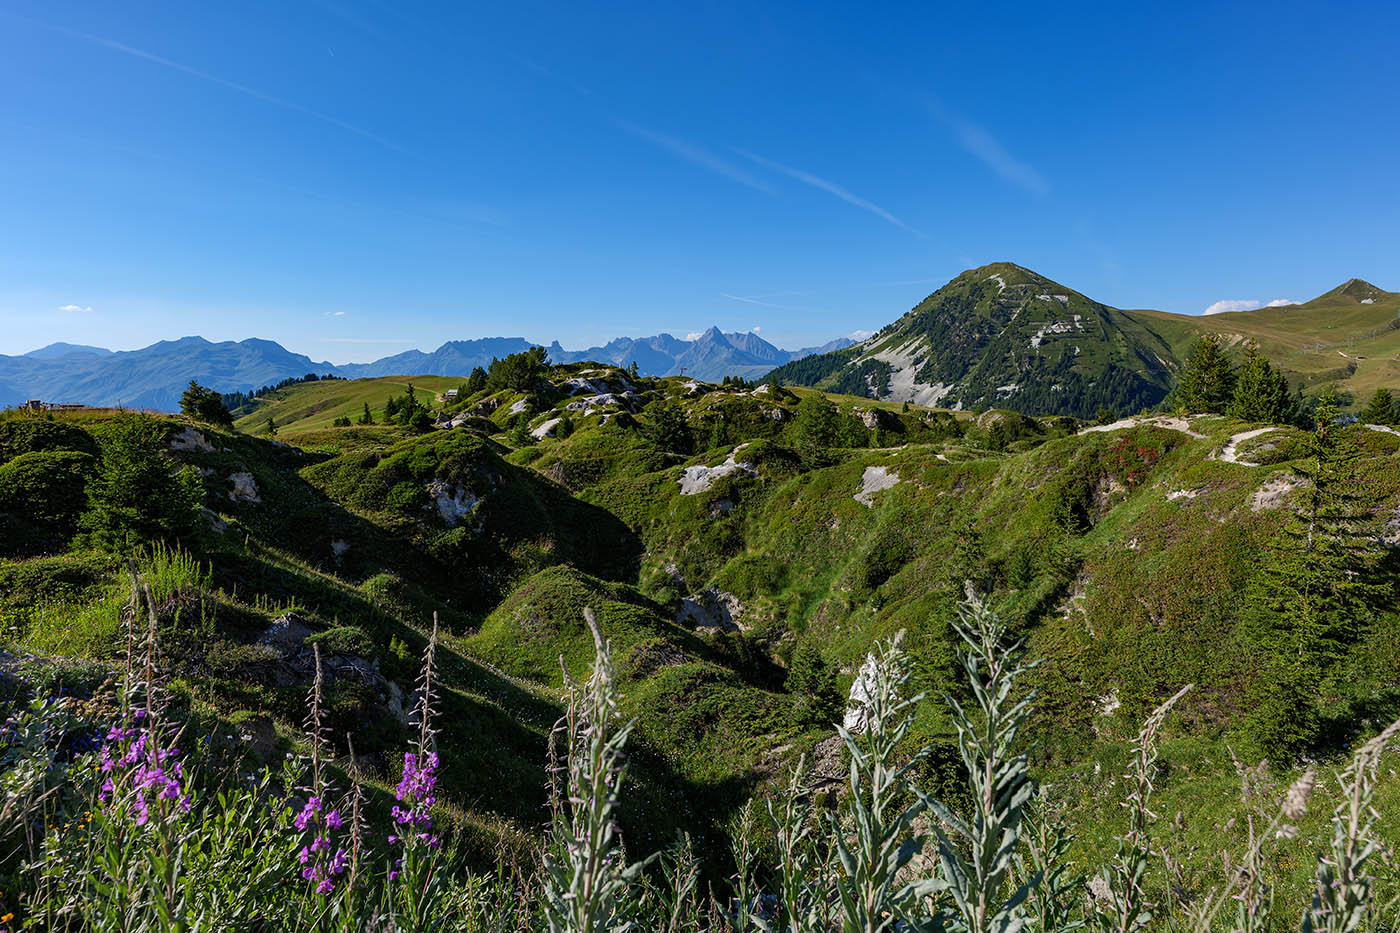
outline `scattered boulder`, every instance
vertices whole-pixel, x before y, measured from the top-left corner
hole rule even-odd
[[[480,417],[487,417],[496,411],[499,406],[499,401],[494,397],[489,397],[479,402],[472,410],[470,414]]]
[[[451,485],[441,480],[434,480],[426,485],[426,489],[436,508],[441,518],[448,527],[456,527],[463,519],[472,515],[480,499],[461,483]]]
[[[530,431],[530,435],[537,440],[542,440],[546,438],[551,438],[555,436],[557,427],[561,424],[562,418],[551,418]]]
[[[711,519],[717,518],[732,511],[736,504],[730,498],[720,498],[711,503],[709,513]]]
[[[178,451],[191,452],[213,452],[214,448],[205,435],[198,430],[190,426],[186,426],[182,430],[171,437],[169,443],[170,449]]]
[[[680,608],[675,618],[677,624],[715,631],[743,631],[747,629],[739,621],[743,613],[743,606],[734,594],[712,587],[704,592],[682,599]]]
[[[1304,480],[1287,472],[1274,475],[1250,497],[1250,507],[1253,512],[1275,509],[1282,507],[1289,493],[1307,484]]]
[[[722,464],[713,467],[702,465],[689,467],[684,470],[678,480],[681,495],[696,495],[707,491],[722,477],[741,472],[757,477],[757,470],[752,463],[737,461],[736,457],[747,444],[741,444],[736,447]]]
[[[242,471],[231,474],[228,479],[232,486],[227,496],[232,500],[254,503],[262,502],[252,472]]]
[[[891,488],[900,482],[898,475],[890,471],[884,466],[870,466],[865,469],[862,478],[862,487],[852,498],[868,507],[873,507],[873,495],[877,492],[883,491]]]
[[[526,398],[520,398],[510,406],[506,413],[514,415],[522,413],[526,410],[528,401]]]
[[[876,661],[873,654],[868,654],[850,689],[847,707],[843,721],[844,728],[849,732],[857,734],[867,731],[871,724],[872,714],[873,693],[877,676]]]
[[[257,644],[272,648],[285,657],[303,648],[305,639],[313,632],[309,623],[296,613],[286,613],[273,621],[259,638]]]

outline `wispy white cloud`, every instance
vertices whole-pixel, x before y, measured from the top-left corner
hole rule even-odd
[[[92,306],[82,306],[75,304],[66,304],[58,308],[59,311],[88,313],[93,311]]]
[[[330,311],[324,312],[323,316],[328,317],[338,317],[347,315],[345,311],[341,310],[342,311]]]
[[[701,147],[690,142],[619,119],[618,124],[627,131],[694,164],[714,173],[769,195],[776,194],[772,188],[757,178]]]
[[[922,232],[912,227],[882,207],[858,196],[833,182],[810,173],[766,158],[751,152],[735,148],[737,153],[764,167],[782,173],[811,186],[828,193],[854,206],[867,211],[902,229],[920,236],[926,236]]]
[[[686,334],[684,339],[689,342],[693,342],[699,340],[704,334],[704,332],[698,331],[696,332],[691,332]]]
[[[55,30],[128,55],[146,60],[291,111],[300,113],[375,142],[400,154],[411,155],[406,149],[383,137],[348,122],[305,106],[195,68],[113,40],[52,25]]]
[[[863,341],[872,336],[876,332],[869,330],[857,330],[848,334],[847,338],[858,342]]]
[[[755,325],[751,328],[750,332],[756,335],[761,333],[761,326]]]
[[[1278,307],[1296,304],[1294,300],[1279,298],[1264,302],[1252,299],[1248,300],[1222,300],[1209,305],[1201,314],[1208,315],[1252,310],[1264,307]]]
[[[725,293],[721,293],[721,297],[734,301],[787,311],[826,313],[824,309],[775,303],[766,299],[773,297],[783,297],[787,295],[798,295],[803,294],[798,292],[785,292],[772,295],[756,296],[742,296]],[[752,332],[757,333],[759,328],[755,327]]]
[[[948,110],[936,102],[931,101],[928,106],[933,115],[949,127],[958,145],[985,164],[1004,179],[1038,195],[1046,195],[1050,189],[1048,181],[1031,165],[1013,156],[997,138],[984,128]]]

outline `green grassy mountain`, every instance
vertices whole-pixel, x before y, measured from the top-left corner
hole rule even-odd
[[[689,831],[724,876],[723,847],[732,816],[805,753],[826,790],[839,790],[845,768],[833,725],[874,640],[903,629],[921,690],[959,692],[949,622],[967,580],[983,587],[1039,661],[1031,762],[1079,833],[1077,853],[1101,852],[1122,829],[1120,775],[1143,715],[1188,681],[1196,684],[1167,729],[1157,809],[1182,815],[1174,840],[1184,872],[1211,867],[1234,818],[1244,817],[1231,750],[1257,761],[1246,720],[1267,658],[1247,610],[1278,534],[1303,492],[1301,431],[1211,417],[1150,419],[1099,428],[994,409],[979,416],[784,387],[720,387],[679,379],[634,379],[614,366],[555,366],[526,390],[483,391],[441,408],[438,428],[419,435],[382,422],[382,397],[401,388],[384,380],[302,384],[281,392],[276,439],[163,418],[147,420],[165,468],[192,467],[199,486],[198,527],[161,549],[142,548],[137,564],[155,586],[165,666],[181,710],[227,744],[207,751],[256,764],[297,748],[313,644],[321,644],[335,752],[343,767],[350,732],[379,806],[397,778],[414,672],[435,612],[442,628],[441,811],[457,837],[482,861],[539,837],[549,730],[561,712],[562,670],[582,675],[592,655],[581,611],[591,606],[614,647],[626,716],[637,720],[623,832],[643,852]],[[102,464],[123,463],[123,415],[13,416],[0,420],[0,685],[14,694],[56,685],[80,694],[95,689],[121,661],[129,549],[84,537]],[[1306,754],[1328,764],[1400,712],[1393,601],[1339,636],[1335,658],[1311,699],[1326,726]],[[1022,361],[1006,331],[1041,335],[1048,353],[1071,333],[1094,336],[1105,364],[1131,371],[1124,343],[1136,319],[1062,290],[1042,292],[1085,329],[1051,332],[1064,319],[1039,296],[1046,283],[1003,272],[1005,287],[970,274],[925,311],[929,328],[953,306],[977,309],[986,340]],[[1358,455],[1351,468],[1392,576],[1400,537],[1400,435],[1353,426],[1343,433]],[[938,752],[919,767],[921,786],[951,793],[959,781],[946,707],[924,704],[911,741],[933,741]],[[1303,824],[1298,853],[1321,837],[1331,802],[1319,802]],[[1280,862],[1280,890],[1303,891],[1308,859]],[[1389,821],[1400,817],[1400,784],[1386,776],[1377,806]],[[377,425],[331,428],[332,411],[354,414],[370,400]],[[1279,781],[1295,769],[1291,759],[1270,764]],[[885,353],[892,330],[866,345]]]
[[[919,303],[914,309],[857,346],[796,361],[773,371],[779,381],[876,398],[964,409],[1006,408],[1033,414],[1064,414],[1090,418],[1100,406],[1125,413],[1155,406],[1166,397],[1194,339],[1205,333],[1219,333],[1235,346],[1251,340],[1299,386],[1306,390],[1334,384],[1361,404],[1378,386],[1400,387],[1400,293],[1389,293],[1356,278],[1305,304],[1205,316],[1111,308],[1013,263],[997,263],[966,271]]]

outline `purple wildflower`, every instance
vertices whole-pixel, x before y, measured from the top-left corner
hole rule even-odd
[[[113,726],[106,734],[106,742],[101,750],[98,768],[105,775],[98,797],[103,804],[110,804],[124,792],[129,793],[131,812],[135,826],[145,826],[152,818],[151,804],[156,803],[158,816],[189,810],[189,799],[185,793],[183,769],[178,759],[180,752],[178,748],[162,748],[151,730]]]

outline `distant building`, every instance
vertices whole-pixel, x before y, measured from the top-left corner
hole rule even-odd
[[[19,406],[21,410],[40,411],[71,411],[88,409],[90,405],[79,403],[46,403],[38,399],[30,399]]]
[[[445,391],[442,396],[444,400],[451,400],[457,398],[459,389],[453,388]]]

